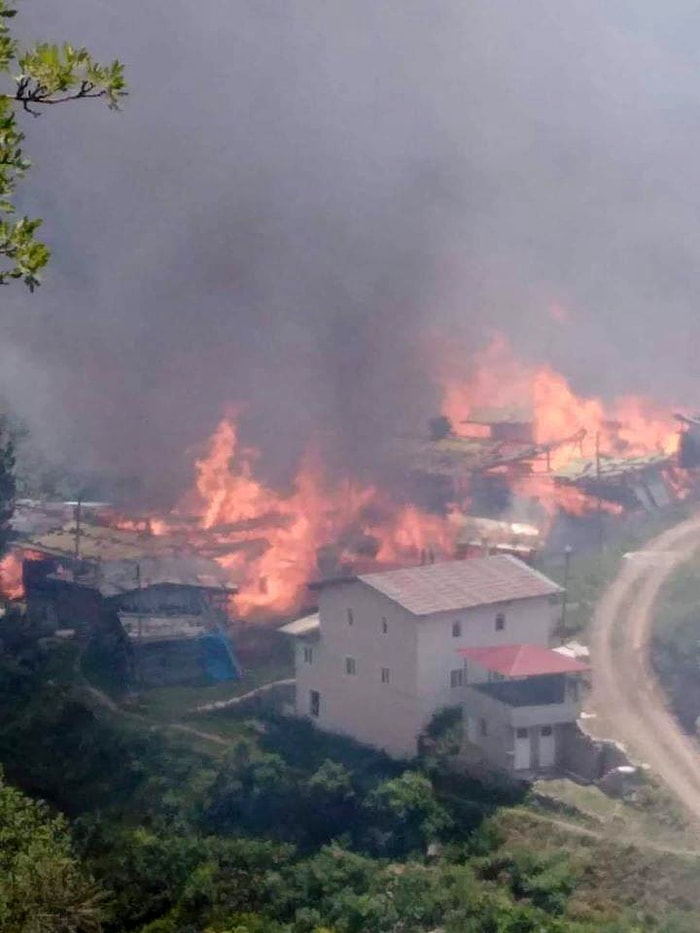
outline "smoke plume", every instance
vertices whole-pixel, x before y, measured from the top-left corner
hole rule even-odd
[[[319,3],[314,0],[209,0],[205,3],[122,0],[33,1],[17,17],[26,38],[68,40],[126,64],[131,93],[119,115],[83,101],[24,121],[35,167],[22,207],[43,217],[55,261],[38,294],[3,291],[0,390],[51,456],[76,466],[139,479],[145,496],[173,498],[187,483],[194,452],[230,405],[240,409],[245,437],[262,448],[271,482],[282,482],[311,438],[339,468],[371,473],[393,431],[417,427],[438,407],[433,360],[435,346],[472,348],[496,330],[504,331],[523,354],[559,365],[582,391],[643,391],[692,403],[697,371],[700,217],[697,49],[700,26],[696,5],[608,0],[479,0],[360,0]]]

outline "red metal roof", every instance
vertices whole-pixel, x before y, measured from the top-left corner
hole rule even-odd
[[[457,649],[457,653],[467,660],[473,661],[485,669],[512,678],[537,676],[542,675],[584,672],[590,669],[586,664],[546,647],[528,644],[521,644]]]
[[[361,575],[359,579],[416,615],[425,615],[526,598],[539,597],[561,592],[561,587],[545,576],[511,555],[498,555],[488,557],[442,562],[392,571]]]

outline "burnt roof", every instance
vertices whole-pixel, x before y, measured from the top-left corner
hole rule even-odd
[[[356,578],[387,597],[416,616],[472,608],[477,606],[549,595],[563,591],[556,583],[512,555],[497,555],[486,557],[435,563],[398,570],[362,575]]]

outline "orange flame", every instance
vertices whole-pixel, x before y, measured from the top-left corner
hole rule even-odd
[[[231,572],[240,589],[235,601],[236,609],[244,616],[261,609],[282,613],[297,607],[303,598],[305,584],[317,575],[317,553],[320,546],[336,544],[347,529],[379,538],[378,562],[392,562],[427,550],[453,552],[453,537],[443,518],[426,514],[413,506],[387,508],[374,487],[359,488],[348,481],[329,484],[317,456],[309,455],[303,461],[290,490],[286,494],[273,490],[255,477],[253,466],[257,451],[239,446],[236,424],[229,418],[223,418],[210,441],[208,452],[196,462],[196,487],[200,502],[200,520],[203,528],[218,530],[231,549],[217,560]],[[251,557],[251,549],[244,546],[264,538],[262,553]],[[374,522],[373,513],[380,510],[391,515],[386,524]]]
[[[539,445],[555,445],[549,452],[546,465],[536,465],[537,470],[561,470],[579,457],[631,457],[658,453],[670,456],[677,450],[678,430],[670,414],[646,399],[636,396],[626,396],[615,400],[607,407],[600,398],[579,396],[573,391],[565,377],[548,366],[529,366],[515,357],[506,339],[498,334],[477,357],[469,378],[465,380],[451,376],[444,380],[442,411],[452,422],[458,433],[491,436],[488,426],[464,428],[461,424],[480,408],[512,410],[515,421],[520,417],[532,425],[532,441]],[[552,482],[542,481],[537,484],[537,496],[550,514],[560,509],[577,515],[598,506],[597,502],[572,487],[565,488]],[[533,489],[532,479],[514,477],[513,487],[522,492]],[[619,507],[604,503],[602,507],[610,511],[620,511]],[[579,431],[584,433],[573,439]]]
[[[15,551],[10,551],[0,559],[0,595],[6,599],[12,600],[21,599],[24,595],[23,577],[22,568],[22,557],[21,552]]]

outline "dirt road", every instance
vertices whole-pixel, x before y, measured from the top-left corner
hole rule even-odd
[[[594,683],[593,706],[610,726],[613,735],[627,746],[634,757],[647,763],[668,788],[696,818],[700,820],[700,750],[695,741],[683,733],[670,713],[658,682],[651,669],[648,647],[651,634],[654,604],[660,588],[676,567],[700,548],[700,516],[696,516],[665,532],[647,544],[646,549],[627,556],[622,570],[607,590],[598,608],[594,622],[591,643]]]

